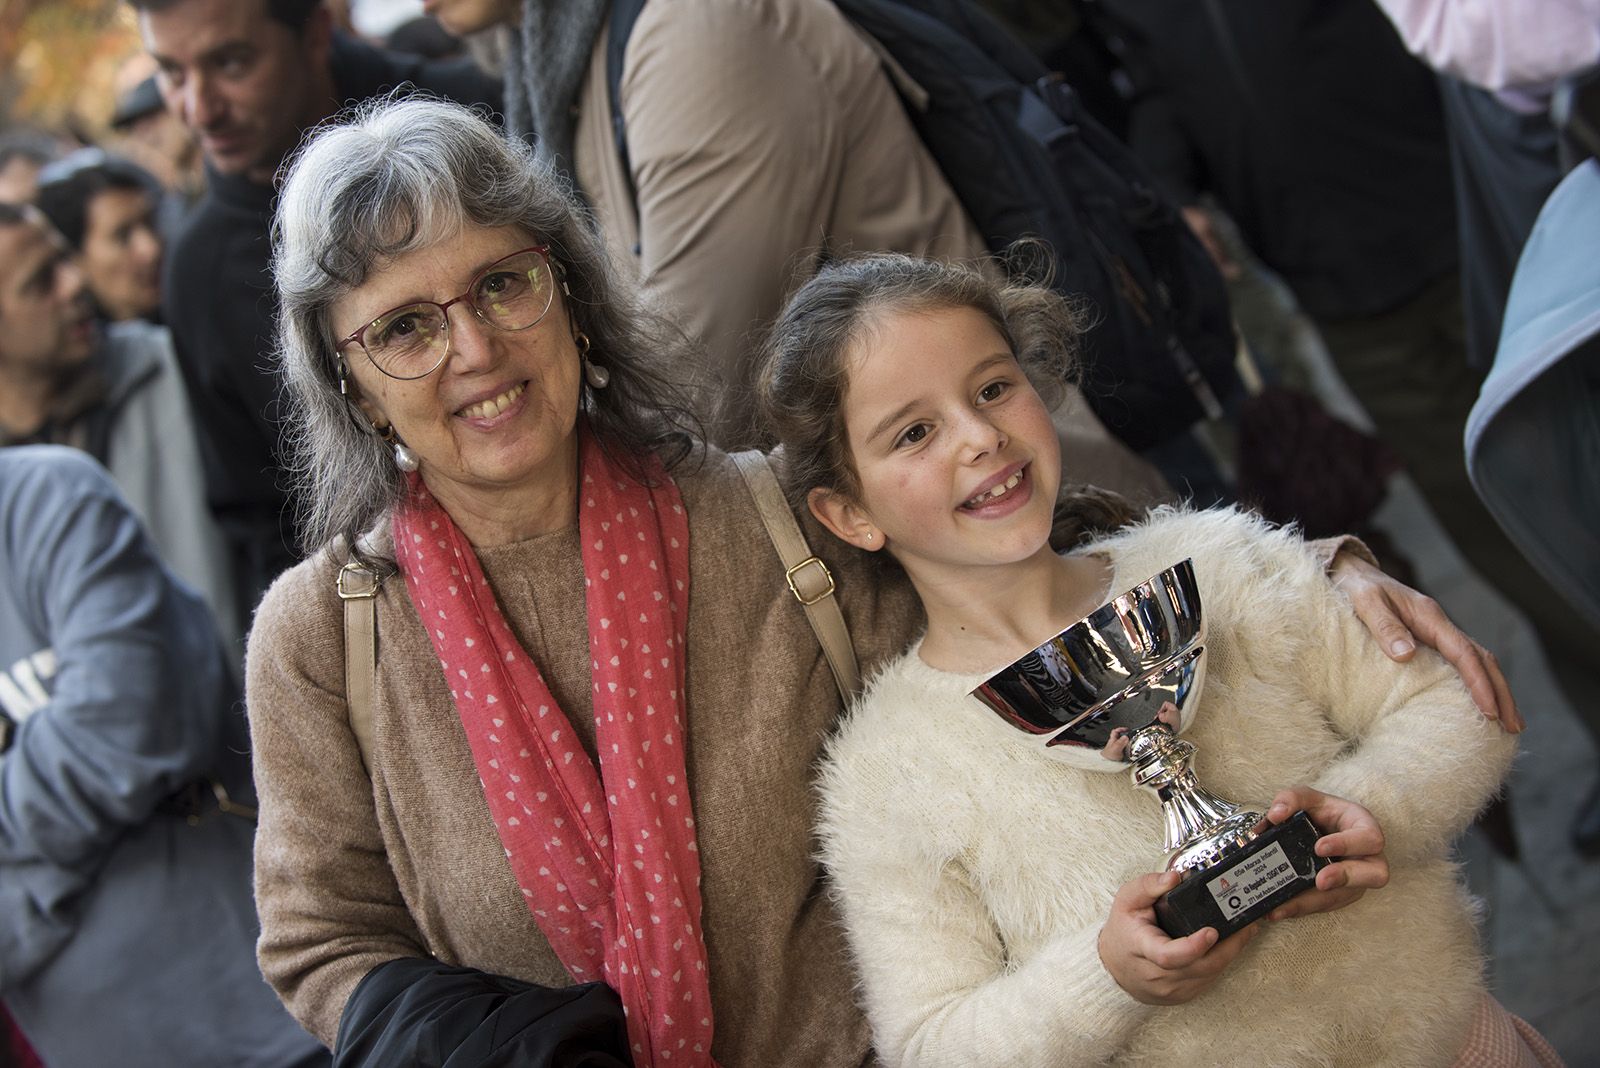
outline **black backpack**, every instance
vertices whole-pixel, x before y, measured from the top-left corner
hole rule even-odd
[[[1037,237],[1049,245],[1056,261],[1052,284],[1058,291],[1088,298],[1096,320],[1085,338],[1082,385],[1090,405],[1111,430],[1136,451],[1161,443],[1204,417],[1215,418],[1239,385],[1234,369],[1235,343],[1225,285],[1207,253],[1131,152],[1082,110],[1073,90],[971,0],[833,0],[844,15],[879,44],[929,96],[925,109],[907,102],[907,115],[992,251],[1002,255],[1018,238]],[[645,0],[613,0],[607,61],[614,134],[626,175],[631,175],[620,101],[624,49]]]

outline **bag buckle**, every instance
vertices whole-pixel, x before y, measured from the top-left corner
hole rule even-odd
[[[834,578],[825,563],[813,554],[787,569],[785,575],[790,590],[803,606],[809,607],[835,593]],[[802,591],[802,584],[810,589],[810,593]]]
[[[337,594],[342,600],[361,599],[369,599],[375,597],[379,588],[379,582],[376,574],[367,568],[356,562],[349,562],[342,567],[337,578]]]

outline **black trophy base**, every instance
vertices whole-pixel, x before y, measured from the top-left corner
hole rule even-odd
[[[1269,827],[1257,839],[1213,865],[1190,872],[1176,887],[1155,903],[1157,924],[1172,938],[1182,938],[1205,927],[1214,927],[1224,939],[1315,884],[1315,873],[1332,862],[1315,854],[1314,845],[1320,834],[1303,810],[1281,824]]]

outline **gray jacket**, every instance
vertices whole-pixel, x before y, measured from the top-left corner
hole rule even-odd
[[[51,445],[0,449],[0,706],[16,725],[0,765],[0,997],[50,1068],[81,1066],[291,1065],[318,1048],[282,1009],[254,966],[256,920],[250,887],[254,823],[204,803],[190,819],[170,799],[191,783],[222,782],[234,800],[252,804],[245,718],[210,617],[202,603],[162,567],[141,527],[103,470],[81,452]]]
[[[180,577],[201,593],[212,611],[236,661],[242,660],[243,619],[221,531],[208,508],[197,428],[168,330],[138,321],[109,326],[99,358],[109,384],[107,436],[103,460],[125,498],[145,524],[165,563]]]
[[[82,449],[106,466],[130,506],[144,524],[163,559],[177,575],[201,593],[216,616],[222,633],[242,661],[243,621],[221,531],[207,507],[195,420],[167,329],[137,320],[110,324],[84,368],[56,401],[43,428],[22,436],[0,433],[0,446],[40,443],[66,444]]]

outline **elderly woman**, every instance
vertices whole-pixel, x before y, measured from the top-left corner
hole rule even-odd
[[[648,364],[675,356],[680,337],[616,284],[597,238],[571,196],[529,153],[473,114],[445,103],[414,101],[377,108],[321,134],[299,158],[283,187],[275,268],[282,298],[283,354],[302,465],[308,540],[330,547],[282,578],[261,604],[250,648],[249,695],[263,806],[258,865],[262,968],[304,1025],[332,1045],[353,989],[386,960],[426,957],[551,986],[603,978],[627,1004],[636,1063],[702,1062],[712,1047],[723,1064],[860,1063],[870,1043],[851,996],[844,950],[809,855],[808,770],[839,705],[828,667],[787,587],[753,501],[727,457],[698,447],[676,418]],[[350,726],[339,571],[367,533],[361,553],[387,575],[375,598],[379,654],[370,749],[363,755]],[[904,587],[871,587],[859,566],[839,561],[835,574],[851,591],[849,621],[869,659],[903,645],[918,617]]]
[[[256,854],[262,969],[296,1016],[348,1062],[394,1063],[421,1050],[511,1049],[527,1063],[568,1025],[605,1044],[604,987],[556,995],[537,988],[603,981],[627,1007],[626,1044],[613,1052],[641,1064],[858,1065],[870,1058],[870,1035],[853,1001],[847,956],[810,852],[809,770],[839,710],[833,681],[733,462],[684,430],[650,366],[678,355],[679,335],[615,281],[597,237],[568,191],[526,150],[468,111],[445,103],[414,100],[377,106],[318,134],[294,163],[281,192],[275,265],[282,303],[282,343],[312,557],[280,579],[261,604],[249,649],[249,701],[262,814]],[[902,648],[922,622],[905,582],[873,573],[813,531],[813,546],[833,569],[864,667]],[[369,724],[353,724],[342,595],[360,594],[344,567],[354,559],[381,578],[374,600],[378,657]]]

